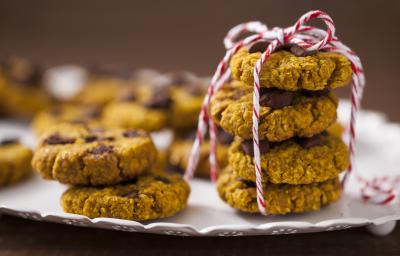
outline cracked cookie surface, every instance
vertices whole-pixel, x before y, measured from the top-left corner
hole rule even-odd
[[[347,58],[337,53],[323,52],[318,52],[309,56],[298,57],[287,51],[282,50],[272,53],[262,67],[260,77],[261,86],[270,88],[273,87],[292,91],[304,89],[309,90],[321,90],[327,87],[332,89],[344,86],[350,83],[352,74],[351,64]],[[243,48],[233,56],[230,65],[232,71],[232,75],[235,79],[243,82],[247,85],[253,86],[254,81],[253,74],[256,62],[261,57],[261,52],[250,53],[247,49]]]
[[[142,131],[134,130],[112,129],[91,129],[84,126],[79,126],[75,127],[70,127],[66,130],[59,130],[55,132],[47,133],[40,138],[38,148],[35,152],[32,162],[32,167],[46,179],[54,179],[66,184],[81,185],[102,185],[115,184],[135,177],[150,168],[157,158],[157,151],[151,139],[148,134]]]
[[[139,176],[134,180],[118,185],[102,187],[73,187],[64,192],[61,199],[61,205],[65,212],[85,215],[91,218],[104,217],[124,219],[141,221],[146,220],[169,217],[186,208],[190,189],[188,185],[179,175],[163,174],[148,174]]]
[[[260,105],[259,136],[261,140],[276,141],[282,141],[295,136],[304,137],[308,137],[320,133],[330,126],[336,119],[337,98],[334,94],[329,93],[319,96],[308,96],[301,92],[296,92],[290,105],[279,109],[275,109],[265,106]],[[253,88],[245,86],[240,82],[234,81],[224,85],[214,96],[211,101],[210,113],[214,121],[227,132],[239,137],[246,139],[252,138],[252,114],[253,110],[252,101]]]
[[[12,185],[18,182],[31,175],[32,171],[31,163],[32,157],[32,150],[20,144],[16,141],[12,140],[4,140],[0,142],[0,186]]]
[[[294,139],[270,145],[266,152],[261,152],[261,165],[264,181],[276,184],[283,183],[294,184],[308,184],[318,182],[322,182],[336,177],[340,173],[348,168],[349,163],[347,146],[340,139],[331,135],[323,136],[319,145],[309,147],[305,147],[299,143]],[[229,165],[236,176],[243,179],[254,181],[256,180],[254,168],[254,158],[243,150],[242,140],[237,138],[232,144],[229,150]],[[252,148],[252,141],[250,145]]]
[[[312,211],[316,211],[325,206],[338,200],[341,194],[341,187],[338,177],[320,183],[315,183],[304,185],[274,184],[268,183],[264,184],[264,190],[266,206],[265,205],[266,213],[283,215],[281,214],[298,213]],[[259,212],[256,200],[256,189],[255,182],[238,179],[228,167],[219,175],[217,182],[217,189],[221,199],[234,208],[244,212],[255,213]]]

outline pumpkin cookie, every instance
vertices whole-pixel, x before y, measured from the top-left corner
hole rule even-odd
[[[39,135],[50,129],[50,130],[58,126],[62,126],[68,124],[74,125],[75,124],[82,124],[90,126],[99,126],[100,124],[101,111],[102,111],[100,107],[92,105],[79,105],[70,103],[66,103],[53,106],[47,109],[42,111],[36,115],[32,122],[32,127],[36,134]]]
[[[275,88],[292,91],[301,90],[322,90],[326,88],[334,89],[349,84],[351,80],[352,72],[350,61],[345,57],[337,53],[325,52],[313,52],[307,53],[299,47],[295,46],[290,51],[282,50],[272,53],[262,67],[260,76],[261,86],[269,88]],[[247,85],[253,86],[254,81],[253,76],[254,69],[257,61],[266,48],[254,46],[256,47],[244,48],[238,51],[232,58],[230,65],[232,72],[232,76],[237,80],[241,81]]]
[[[32,158],[32,151],[28,148],[22,145],[15,139],[5,139],[0,142],[0,186],[10,185],[16,183],[21,180],[29,176],[32,172],[32,168],[30,163]]]
[[[14,57],[10,57],[2,61],[0,68],[0,92],[1,100],[0,105],[2,114],[11,117],[26,119],[30,119],[38,112],[49,106],[53,102],[51,98],[44,88],[42,81],[42,71],[40,67],[34,63],[28,60]]]
[[[275,89],[262,89],[260,97],[260,111],[259,134],[261,140],[265,139],[272,142],[285,140],[295,136],[304,137],[308,137],[320,133],[330,126],[336,119],[337,97],[328,90],[310,92],[312,91],[304,91],[292,92]],[[253,108],[252,104],[253,88],[245,86],[240,82],[234,81],[223,86],[214,96],[211,102],[210,113],[215,122],[225,130],[230,133],[245,139],[252,139],[252,113]]]
[[[195,130],[194,132],[189,133],[184,136],[177,137],[173,142],[170,148],[169,159],[170,169],[178,171],[183,173],[187,166],[191,150],[194,142],[195,136]],[[228,151],[229,145],[232,141],[233,137],[226,133],[221,130],[219,130],[218,134],[217,161],[220,168],[224,168],[228,163]],[[210,151],[210,143],[207,141],[202,144],[200,148],[200,152],[199,161],[195,174],[196,176],[205,178],[209,177],[210,173],[209,157]]]
[[[54,179],[66,184],[81,185],[104,185],[115,184],[122,181],[129,180],[149,169],[155,161],[157,157],[157,151],[151,139],[148,134],[142,131],[132,130],[112,129],[104,130],[98,128],[92,129],[82,126],[76,127],[45,134],[39,141],[39,146],[34,155],[32,162],[32,167],[46,179]]]
[[[178,175],[164,174],[160,174],[154,175],[150,174],[140,176],[135,179],[122,184],[112,186],[100,187],[73,187],[64,192],[61,199],[61,205],[65,212],[85,215],[91,218],[104,217],[141,221],[159,218],[163,218],[171,216],[187,207],[187,201],[190,191],[188,184]]]
[[[319,183],[315,183],[304,185],[274,184],[268,183],[264,184],[265,204],[266,213],[271,214],[284,214],[305,212],[318,210],[322,207],[334,202],[339,199],[341,192],[341,186],[338,177]],[[244,212],[257,213],[258,209],[256,195],[256,186],[253,181],[243,180],[236,177],[228,167],[219,175],[217,182],[217,189],[220,197],[232,207]]]
[[[269,143],[266,141],[260,141],[261,165],[264,180],[273,184],[286,183],[295,185],[300,184],[308,184],[318,182],[322,182],[336,177],[340,173],[348,168],[349,163],[347,146],[338,138],[330,135],[320,134],[309,138],[295,138],[282,142]],[[253,144],[253,140],[244,140],[237,138],[232,144],[229,150],[229,164],[235,176],[247,180],[255,181]]]

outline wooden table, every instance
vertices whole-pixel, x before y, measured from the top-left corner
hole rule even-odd
[[[96,1],[53,1],[49,0],[27,1],[0,1],[0,53],[26,56],[38,60],[45,66],[67,63],[91,64],[101,62],[123,67],[152,67],[164,71],[183,69],[192,70],[202,75],[210,75],[223,54],[222,37],[231,26],[243,21],[260,19],[272,25],[289,26],[304,12],[311,9],[322,9],[331,14],[337,25],[338,36],[358,52],[364,62],[367,75],[368,86],[364,100],[364,107],[385,112],[392,121],[400,121],[399,97],[400,93],[399,44],[400,6],[399,1],[348,1],[343,0],[329,1],[245,1],[233,0],[228,2],[216,1],[160,1],[156,3],[145,1],[139,3],[132,1]],[[0,254],[11,255],[79,255],[83,254],[102,255],[115,254],[148,255],[156,253],[166,255],[195,254],[240,255],[261,252],[265,255],[282,254],[291,255],[400,255],[400,227],[389,236],[382,238],[373,237],[361,229],[325,233],[284,236],[228,238],[188,238],[127,233],[74,227],[23,220],[4,215],[0,221]],[[348,91],[343,90],[338,93],[344,97]],[[229,11],[220,12],[229,6]]]

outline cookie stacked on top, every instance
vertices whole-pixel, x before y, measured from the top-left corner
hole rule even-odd
[[[317,210],[324,206],[336,201],[340,197],[341,189],[338,175],[347,168],[349,163],[347,147],[339,137],[331,134],[326,130],[336,121],[338,100],[331,90],[350,84],[352,73],[350,62],[343,56],[335,53],[321,52],[308,52],[297,46],[293,45],[281,49],[271,54],[262,67],[260,77],[261,84],[259,130],[262,175],[267,214],[284,214]],[[212,99],[210,113],[214,121],[227,132],[231,133],[235,138],[229,149],[229,165],[218,178],[217,187],[221,198],[234,208],[247,212],[258,212],[257,206],[252,133],[253,89],[253,72],[257,61],[266,49],[268,42],[259,42],[238,51],[232,58],[230,64],[233,80],[223,86]]]
[[[106,217],[139,220],[144,220],[167,217],[175,214],[186,207],[189,193],[189,185],[178,175],[173,175],[158,171],[157,173],[152,171],[152,166],[157,158],[157,151],[152,140],[146,132],[138,130],[91,128],[85,125],[65,125],[64,130],[60,127],[45,132],[39,140],[39,144],[32,161],[33,168],[41,174],[43,178],[55,180],[73,186],[62,195],[61,202],[63,209],[67,212],[85,215],[91,218],[100,217]]]

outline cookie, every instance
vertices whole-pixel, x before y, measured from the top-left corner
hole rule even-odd
[[[343,134],[344,134],[345,130],[344,126],[340,123],[338,122],[334,122],[329,128],[328,126],[327,132],[332,135],[337,137],[338,138],[342,138]]]
[[[299,184],[308,184],[318,182],[322,182],[336,177],[340,173],[348,168],[349,162],[348,151],[346,146],[341,139],[331,135],[315,135],[310,138],[294,138],[283,142],[269,143],[265,141],[260,141],[261,161],[261,166],[263,173],[263,179],[267,182],[276,184],[285,183],[296,185]],[[253,144],[253,140],[242,140],[237,138],[232,144],[229,150],[229,165],[233,173],[238,177],[247,180],[255,181]]]
[[[178,175],[157,174],[159,175],[144,175],[140,176],[135,179],[122,184],[112,186],[100,187],[73,187],[64,192],[61,199],[61,205],[65,212],[84,215],[90,218],[105,217],[141,221],[159,218],[163,218],[171,216],[187,207],[187,201],[190,191],[188,184]]]
[[[175,139],[170,147],[169,158],[170,169],[183,173],[186,169],[189,158],[194,141],[195,137],[195,132],[190,133],[185,135],[187,136],[182,136]],[[228,151],[229,145],[232,141],[231,136],[219,130],[218,136],[217,157],[218,166],[223,169],[228,163]],[[195,174],[198,177],[208,178],[210,174],[209,156],[210,152],[210,143],[207,141],[201,145],[200,149],[199,162]]]
[[[110,129],[105,130],[97,129],[92,129],[82,126],[74,128],[72,127],[66,130],[60,130],[53,133],[47,133],[40,138],[38,148],[35,152],[32,162],[32,167],[46,179],[53,179],[65,184],[82,185],[104,185],[115,184],[126,180],[130,180],[150,168],[157,158],[157,151],[151,139],[148,134],[142,131],[134,130]]]
[[[266,213],[280,215],[292,213],[298,213],[312,211],[316,211],[325,206],[338,200],[341,194],[341,186],[338,177],[319,183],[315,183],[304,185],[274,184],[268,183],[264,184],[265,204]],[[221,199],[234,208],[244,212],[257,213],[258,209],[256,195],[256,186],[254,182],[237,178],[228,168],[219,175],[217,182],[217,189]]]
[[[337,97],[328,91],[323,91],[313,92],[307,91],[291,92],[274,89],[261,90],[260,101],[260,109],[259,136],[261,140],[265,139],[272,142],[285,140],[295,136],[302,137],[308,137],[320,133],[328,128],[336,119]],[[252,139],[252,116],[253,108],[252,104],[253,88],[245,86],[240,82],[234,81],[224,85],[212,98],[210,109],[210,114],[214,121],[226,131],[230,133],[245,139]]]
[[[325,52],[320,52],[312,53],[307,56],[297,56],[291,52],[285,50],[281,50],[271,54],[262,67],[260,77],[261,87],[275,88],[292,91],[301,90],[322,90],[326,88],[332,89],[344,86],[351,82],[352,71],[350,61],[345,57],[337,53]],[[248,85],[253,86],[254,81],[253,76],[254,69],[257,61],[260,57],[262,53],[256,49],[249,52],[249,49],[243,48],[236,53],[232,58],[230,64],[233,78],[240,81]]]
[[[93,105],[83,105],[68,103],[63,104],[58,104],[44,110],[37,114],[33,120],[31,125],[36,134],[39,135],[50,129],[53,129],[61,125],[61,126],[78,124],[82,124],[90,126],[101,126],[101,113],[102,109],[100,107]]]
[[[198,118],[207,89],[208,83],[208,79],[201,79],[196,77],[193,75],[191,76],[186,76],[186,78],[175,79],[176,82],[172,84],[171,93],[171,101],[170,124],[173,130],[178,131],[182,131],[187,132],[197,128]]]
[[[20,144],[17,140],[13,139],[5,139],[0,142],[0,186],[4,186],[14,184],[18,182],[31,175],[32,169],[30,164],[32,157],[32,151],[28,148]]]
[[[38,65],[26,59],[13,57],[5,58],[0,65],[0,91],[1,101],[0,105],[2,114],[11,117],[26,119],[30,119],[38,112],[49,106],[52,102],[52,99],[43,86],[42,77],[42,70]]]

